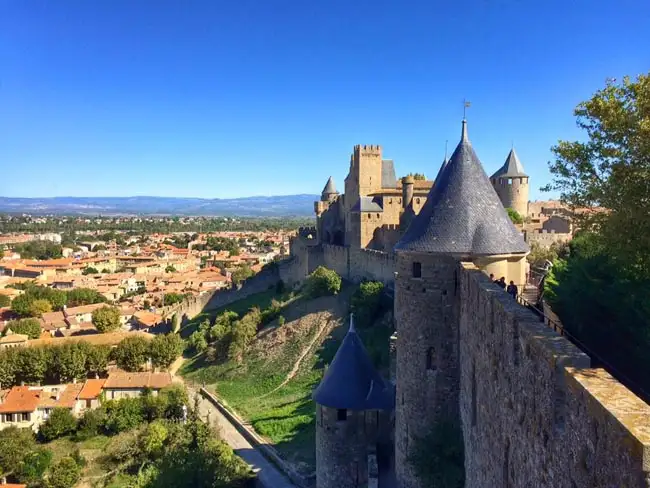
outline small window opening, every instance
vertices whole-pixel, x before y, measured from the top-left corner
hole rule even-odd
[[[426,369],[429,370],[434,370],[436,369],[435,365],[434,356],[434,348],[430,346],[427,350],[426,357]]]
[[[421,263],[419,262],[414,262],[413,265],[413,277],[418,278],[420,278],[422,275]]]
[[[337,420],[339,421],[343,421],[347,420],[347,410],[345,409],[338,409],[337,412]]]

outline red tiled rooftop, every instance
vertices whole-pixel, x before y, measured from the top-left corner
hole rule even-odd
[[[0,413],[16,413],[31,412],[35,411],[39,403],[39,391],[30,390],[28,386],[15,386],[7,393],[2,404],[0,404]]]
[[[85,382],[78,396],[80,400],[96,399],[101,393],[103,387],[106,381],[105,379],[90,379]]]

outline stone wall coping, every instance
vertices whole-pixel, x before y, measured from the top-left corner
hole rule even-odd
[[[585,396],[590,403],[601,408],[604,413],[615,418],[636,442],[641,445],[644,451],[644,465],[650,468],[650,406],[619,382],[602,368],[588,369],[566,368],[568,386],[586,392]]]
[[[258,434],[254,430],[251,425],[229,408],[226,403],[215,395],[204,388],[200,388],[200,394],[216,407],[235,427],[240,433],[268,459],[274,464],[295,484],[303,488],[311,488],[314,484],[312,477],[307,478],[300,475],[285,461],[281,458],[276,449]]]

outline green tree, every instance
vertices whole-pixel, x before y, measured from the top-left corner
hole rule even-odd
[[[508,207],[505,209],[511,221],[515,224],[523,224],[524,220],[524,218],[515,210],[512,208]]]
[[[248,264],[244,263],[244,264],[240,265],[236,270],[232,272],[231,277],[232,282],[236,284],[240,284],[241,283],[250,277],[254,274],[252,270]]]
[[[118,401],[108,401],[104,406],[106,413],[106,418],[104,426],[108,434],[117,434],[135,428],[144,422],[144,418],[143,403],[140,398],[126,398]]]
[[[594,230],[600,235],[608,250],[632,275],[646,278],[650,276],[650,197],[650,73],[638,76],[636,80],[626,77],[619,83],[611,80],[589,100],[581,103],[575,110],[578,127],[586,132],[586,141],[561,141],[552,149],[557,159],[549,164],[554,181],[543,189],[560,191],[561,200],[574,210],[585,208],[601,207],[608,210],[601,212],[576,212],[573,217],[579,228]]]
[[[367,281],[361,283],[351,298],[351,310],[354,314],[355,324],[362,328],[370,326],[377,318],[383,309],[384,295],[383,297],[384,287],[383,283],[375,281]]]
[[[149,344],[147,340],[142,337],[137,336],[135,337],[128,337],[122,340],[112,352],[111,355],[119,367],[127,371],[139,371],[148,358],[149,350]]]
[[[426,179],[425,175],[421,173],[410,173],[406,176],[410,176],[415,180],[421,180],[419,181],[426,180]]]
[[[162,369],[168,369],[170,366],[182,352],[183,346],[182,340],[177,334],[171,333],[172,334],[161,335],[157,335],[150,341],[149,348],[149,356],[154,367]]]
[[[4,387],[15,385],[17,383],[16,378],[20,365],[20,349],[11,348],[0,351],[0,384]]]
[[[26,294],[22,294],[13,299],[11,303],[11,309],[18,315],[22,317],[29,317],[31,314],[31,305],[34,300],[31,296]]]
[[[20,429],[14,426],[10,426],[0,431],[0,473],[5,475],[13,473],[19,467],[21,463],[35,448],[35,440],[32,431],[28,429]]]
[[[181,302],[186,299],[185,295],[178,293],[167,293],[163,295],[163,304],[166,306],[173,305]]]
[[[107,300],[102,294],[95,290],[88,288],[79,287],[81,288],[74,288],[67,292],[67,307],[74,307],[92,304],[108,302]]]
[[[72,457],[64,457],[50,469],[49,473],[46,479],[46,488],[70,488],[75,486],[81,478],[81,468]]]
[[[176,272],[176,268],[172,265],[170,264],[166,266],[165,271],[167,273],[171,273]]]
[[[70,343],[57,346],[52,350],[53,362],[50,369],[53,369],[59,382],[64,383],[70,382],[76,379],[81,380],[86,379],[87,371],[88,353],[93,347],[83,342]]]
[[[48,313],[52,311],[52,304],[48,300],[44,299],[37,299],[32,301],[29,308],[29,315],[33,317],[41,317],[43,313]]]
[[[96,268],[92,267],[88,266],[90,267],[86,267],[82,272],[83,276],[84,275],[98,274],[99,272]]]
[[[26,455],[20,465],[16,475],[19,481],[30,486],[38,486],[39,481],[42,480],[45,473],[51,465],[52,457],[52,451],[44,447],[37,448]]]
[[[106,371],[111,350],[110,346],[104,345],[97,345],[88,349],[86,356],[86,371],[90,374],[101,375]]]
[[[112,332],[120,327],[120,311],[115,307],[105,306],[92,311],[92,323],[101,333]]]
[[[101,407],[99,408],[85,411],[82,417],[79,419],[76,437],[79,440],[83,440],[91,438],[100,434],[104,433],[107,416],[105,408]]]
[[[200,353],[206,350],[208,346],[208,343],[203,332],[199,331],[194,331],[196,332],[192,333],[188,340],[188,347],[196,353]]]
[[[45,442],[49,442],[55,439],[72,434],[76,430],[77,422],[69,409],[65,408],[54,408],[49,416],[39,429],[39,435]]]
[[[332,295],[338,293],[340,290],[342,281],[339,275],[334,271],[324,267],[325,266],[319,266],[313,273],[308,276],[306,283],[306,292],[307,296],[314,298],[327,295]]]
[[[30,347],[26,348],[21,348],[18,352],[18,356],[15,381],[19,382],[23,381],[30,384],[41,383],[44,381],[46,373],[51,363],[51,348],[43,347]]]
[[[9,307],[11,303],[11,300],[8,295],[0,294],[0,308],[7,307]]]
[[[38,339],[41,334],[41,323],[36,319],[30,318],[13,321],[9,321],[6,326],[4,330],[10,330],[16,334],[22,334],[26,335],[31,339]]]

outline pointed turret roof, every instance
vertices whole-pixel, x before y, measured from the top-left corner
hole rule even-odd
[[[372,409],[389,410],[394,409],[395,395],[393,386],[384,380],[374,367],[366,350],[354,327],[353,318],[351,313],[349,330],[342,342],[331,364],[327,370],[321,382],[314,392],[313,397],[316,403],[330,408],[356,410],[368,410]]]
[[[422,209],[412,222],[404,235],[395,247],[396,251],[410,251],[436,253],[447,253],[469,255],[494,255],[516,253],[527,253],[529,249],[520,233],[513,225],[486,174],[468,138],[466,121],[463,119],[461,140],[448,162],[441,169]]]
[[[523,167],[513,147],[509,153],[503,166],[492,175],[492,178],[499,177],[526,177],[528,176],[525,172]]]
[[[334,182],[332,177],[330,176],[322,192],[323,195],[334,194],[338,193],[336,190]]]

